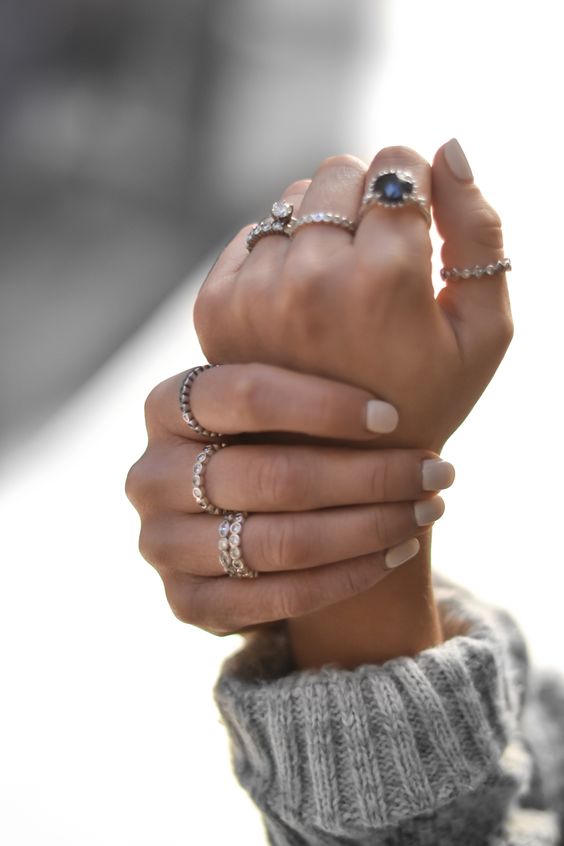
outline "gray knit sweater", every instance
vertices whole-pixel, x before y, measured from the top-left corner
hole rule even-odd
[[[335,844],[385,846],[555,846],[564,842],[564,683],[558,676],[529,670],[524,640],[507,613],[490,608],[442,578],[434,578],[446,642],[413,658],[398,658],[381,665],[364,665],[352,671],[327,666],[319,671],[294,671],[283,626],[273,627],[226,661],[216,687],[216,700],[230,736],[235,774],[262,812],[270,844],[277,846],[331,846]]]

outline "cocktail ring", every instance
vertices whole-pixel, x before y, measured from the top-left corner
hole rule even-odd
[[[247,514],[243,512],[227,512],[219,526],[219,560],[222,567],[228,576],[240,578],[258,578],[258,573],[247,567],[243,559],[242,549],[241,545],[243,528]]]
[[[265,218],[254,226],[249,233],[247,237],[247,249],[250,252],[262,238],[271,235],[280,235],[289,237],[290,233],[289,229],[290,225],[296,219],[292,217],[294,208],[292,204],[281,201],[276,201],[271,208],[271,215]]]
[[[353,234],[356,230],[356,225],[354,221],[335,213],[327,212],[316,212],[299,217],[291,224],[289,233],[292,238],[301,227],[317,224],[326,224],[342,228]]]
[[[441,278],[445,281],[452,279],[459,279],[480,278],[486,275],[490,277],[501,272],[507,272],[512,270],[511,260],[507,257],[494,263],[486,265],[476,265],[470,268],[459,269],[455,267],[451,268],[447,268],[443,267],[440,272]]]
[[[215,515],[222,515],[224,511],[211,503],[208,499],[204,485],[204,478],[206,470],[206,466],[211,457],[218,451],[228,445],[224,443],[206,445],[197,456],[193,469],[193,475],[192,479],[193,487],[192,493],[197,503],[203,511]]]
[[[192,413],[190,403],[190,394],[192,385],[198,375],[206,370],[219,365],[213,365],[208,364],[195,367],[188,371],[182,380],[179,393],[179,401],[182,418],[193,431],[203,436],[210,438],[222,438],[221,434],[208,431],[200,425]]]
[[[400,208],[409,205],[415,206],[422,214],[428,226],[431,226],[431,214],[427,205],[427,200],[423,197],[418,195],[415,181],[409,173],[397,170],[381,171],[371,182],[368,190],[362,198],[361,215],[365,214],[371,206],[376,205],[388,208]]]

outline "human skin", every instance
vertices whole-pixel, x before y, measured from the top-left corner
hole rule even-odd
[[[451,282],[435,297],[431,275],[431,245],[426,222],[413,206],[395,210],[373,207],[363,218],[353,240],[347,232],[326,226],[303,227],[292,241],[278,237],[264,238],[247,257],[244,228],[226,249],[207,278],[196,303],[194,317],[202,348],[210,361],[225,363],[260,361],[334,379],[362,388],[394,405],[399,411],[398,429],[378,440],[378,447],[417,447],[440,452],[447,439],[465,418],[493,376],[511,340],[513,329],[505,274]],[[437,152],[432,167],[410,149],[399,147],[382,150],[368,167],[348,155],[325,161],[310,182],[293,183],[282,196],[294,203],[298,215],[325,210],[356,220],[363,192],[377,173],[390,168],[408,171],[414,176],[420,194],[432,200],[434,220],[443,239],[442,258],[444,265],[462,267],[491,264],[504,256],[500,219],[483,198],[458,144],[451,142]],[[380,662],[399,654],[409,655],[440,642],[442,635],[432,592],[429,537],[419,555],[380,584],[341,603],[288,622],[296,664],[301,667],[315,667],[329,660],[350,667],[366,661]],[[198,381],[193,392],[194,409],[198,403]]]
[[[282,619],[303,616],[357,594],[375,585],[418,551],[418,540],[443,513],[444,502],[433,493],[452,484],[454,468],[429,451],[360,449],[309,444],[249,444],[251,434],[283,429],[286,439],[293,433],[321,440],[349,440],[361,446],[375,437],[374,402],[381,412],[379,430],[398,420],[394,410],[357,388],[259,363],[216,367],[199,376],[198,414],[214,431],[221,427],[229,447],[213,453],[198,484],[213,504],[223,510],[252,512],[244,527],[243,552],[247,563],[261,574],[258,580],[226,579],[218,558],[218,518],[202,513],[188,482],[205,440],[186,425],[178,411],[178,389],[182,373],[155,387],[146,403],[148,449],[129,472],[126,490],[142,519],[140,550],[162,576],[169,602],[178,618],[217,634],[237,632]],[[367,428],[367,409],[370,413],[372,431]]]

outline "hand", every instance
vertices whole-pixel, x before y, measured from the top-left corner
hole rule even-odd
[[[237,433],[283,430],[328,439],[345,439],[362,445],[375,436],[366,427],[367,407],[375,398],[361,389],[264,365],[252,364],[215,368],[202,373],[194,383],[190,399],[193,413],[206,429],[224,432],[231,445],[215,453],[207,463],[204,481],[207,498],[221,509],[253,512],[243,527],[242,548],[246,565],[261,574],[258,580],[227,578],[219,562],[218,527],[222,518],[203,513],[192,495],[193,467],[205,441],[183,422],[177,405],[181,374],[154,388],[145,406],[149,443],[145,454],[130,470],[125,490],[141,516],[140,550],[162,575],[169,604],[181,620],[222,635],[263,623],[305,615],[365,591],[419,551],[417,540],[443,512],[443,501],[433,493],[453,482],[453,467],[430,452],[418,450],[368,450],[298,445],[252,445],[237,442]],[[380,420],[389,419],[393,409],[380,408]]]
[[[498,366],[512,337],[512,325],[505,275],[449,282],[435,299],[431,276],[431,244],[426,221],[413,205],[396,210],[373,206],[364,216],[353,239],[345,230],[319,225],[302,227],[293,239],[265,236],[248,256],[245,242],[248,226],[227,247],[208,276],[196,302],[195,323],[207,360],[221,363],[260,361],[353,384],[393,404],[399,410],[400,426],[379,445],[426,447],[439,451],[476,402]],[[503,257],[501,225],[498,216],[484,200],[455,141],[437,152],[432,168],[414,152],[403,147],[382,150],[369,167],[348,155],[326,160],[310,182],[293,183],[282,196],[295,205],[297,215],[327,210],[357,220],[362,194],[379,171],[392,168],[411,172],[421,195],[432,200],[435,220],[444,241],[442,256],[445,266],[464,267],[492,263]]]

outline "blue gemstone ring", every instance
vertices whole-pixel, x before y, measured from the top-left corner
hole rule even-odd
[[[415,181],[411,175],[405,171],[389,170],[378,173],[371,182],[368,190],[363,197],[362,201],[361,216],[373,205],[389,208],[400,208],[409,205],[414,205],[421,213],[429,227],[431,223],[431,216],[426,199],[418,194]]]

